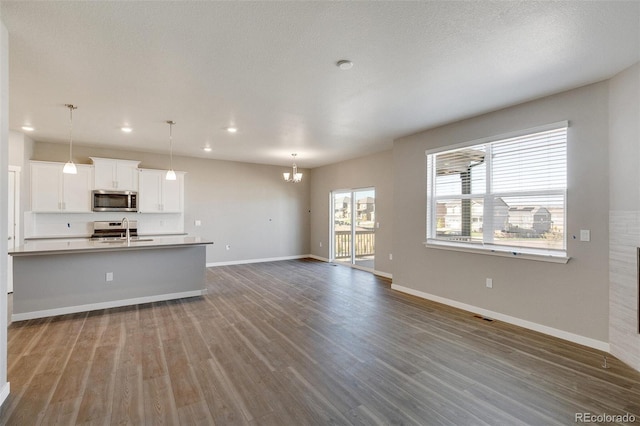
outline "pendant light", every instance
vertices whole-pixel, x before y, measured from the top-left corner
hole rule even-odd
[[[72,159],[72,152],[73,118],[73,110],[78,108],[72,104],[65,104],[66,107],[69,108],[70,116],[69,139],[69,161],[64,165],[63,169],[63,173],[68,174],[77,174],[77,168]]]
[[[295,159],[297,155],[298,154],[294,153],[290,155],[292,155],[294,162],[292,168],[292,173],[286,172],[283,173],[283,177],[286,182],[294,183],[298,183],[300,182],[302,178],[302,173],[297,172],[297,167],[295,163]]]
[[[171,180],[172,181],[177,179],[176,174],[174,170],[173,171],[172,154],[172,128],[174,124],[175,126],[175,122],[167,119],[166,123],[169,124],[169,128],[170,130],[169,134],[170,152],[170,169],[167,171],[165,179],[167,180]]]

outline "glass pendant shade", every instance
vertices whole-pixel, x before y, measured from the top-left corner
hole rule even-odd
[[[77,168],[75,164],[71,161],[69,161],[64,165],[63,169],[63,173],[68,174],[77,174]]]
[[[172,169],[171,169],[167,171],[165,179],[170,181],[174,181],[177,179],[175,171]]]

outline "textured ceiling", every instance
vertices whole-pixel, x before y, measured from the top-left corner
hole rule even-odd
[[[530,1],[484,2],[103,2],[99,1],[57,2],[2,1],[0,15],[10,33],[10,128],[18,131],[23,124],[34,125],[33,140],[68,142],[68,112],[64,103],[79,105],[74,115],[74,143],[157,152],[168,150],[168,119],[174,120],[174,152],[183,155],[281,165],[290,164],[290,153],[297,152],[300,167],[315,167],[390,148],[393,139],[425,129],[605,79],[640,60],[640,2],[538,2]],[[354,61],[353,69],[341,72],[334,63],[342,58]],[[134,128],[128,135],[119,130],[126,123]],[[238,126],[237,134],[226,133],[225,126]],[[209,154],[201,149],[210,144]]]

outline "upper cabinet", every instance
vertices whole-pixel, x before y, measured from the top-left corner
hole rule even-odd
[[[139,169],[139,198],[138,200],[140,213],[179,213],[183,211],[184,183],[184,172],[180,172],[176,171],[177,179],[173,181],[165,180],[166,170]]]
[[[93,185],[94,189],[111,190],[125,190],[138,191],[139,187],[138,182],[138,169],[139,161],[90,157],[95,167],[94,174],[94,181]]]
[[[30,165],[31,170],[31,209],[35,212],[59,212],[78,213],[91,212],[91,194],[93,179],[93,166],[89,165],[77,164],[77,174],[66,174],[62,172],[64,164],[60,163],[32,161]]]

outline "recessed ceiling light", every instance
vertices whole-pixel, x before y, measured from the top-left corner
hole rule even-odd
[[[227,132],[232,133],[236,133],[238,129],[235,127],[227,127],[226,130]]]
[[[351,61],[347,60],[339,60],[336,64],[336,66],[340,68],[342,70],[348,70],[352,68],[353,67],[353,63]]]
[[[213,149],[209,146],[205,146],[204,148],[203,146],[203,150],[206,152],[211,152],[212,150]]]
[[[121,131],[127,133],[131,133],[133,129],[130,127],[124,126],[126,127],[121,127]]]
[[[31,126],[26,125],[21,127],[24,131],[30,132],[36,130]]]

